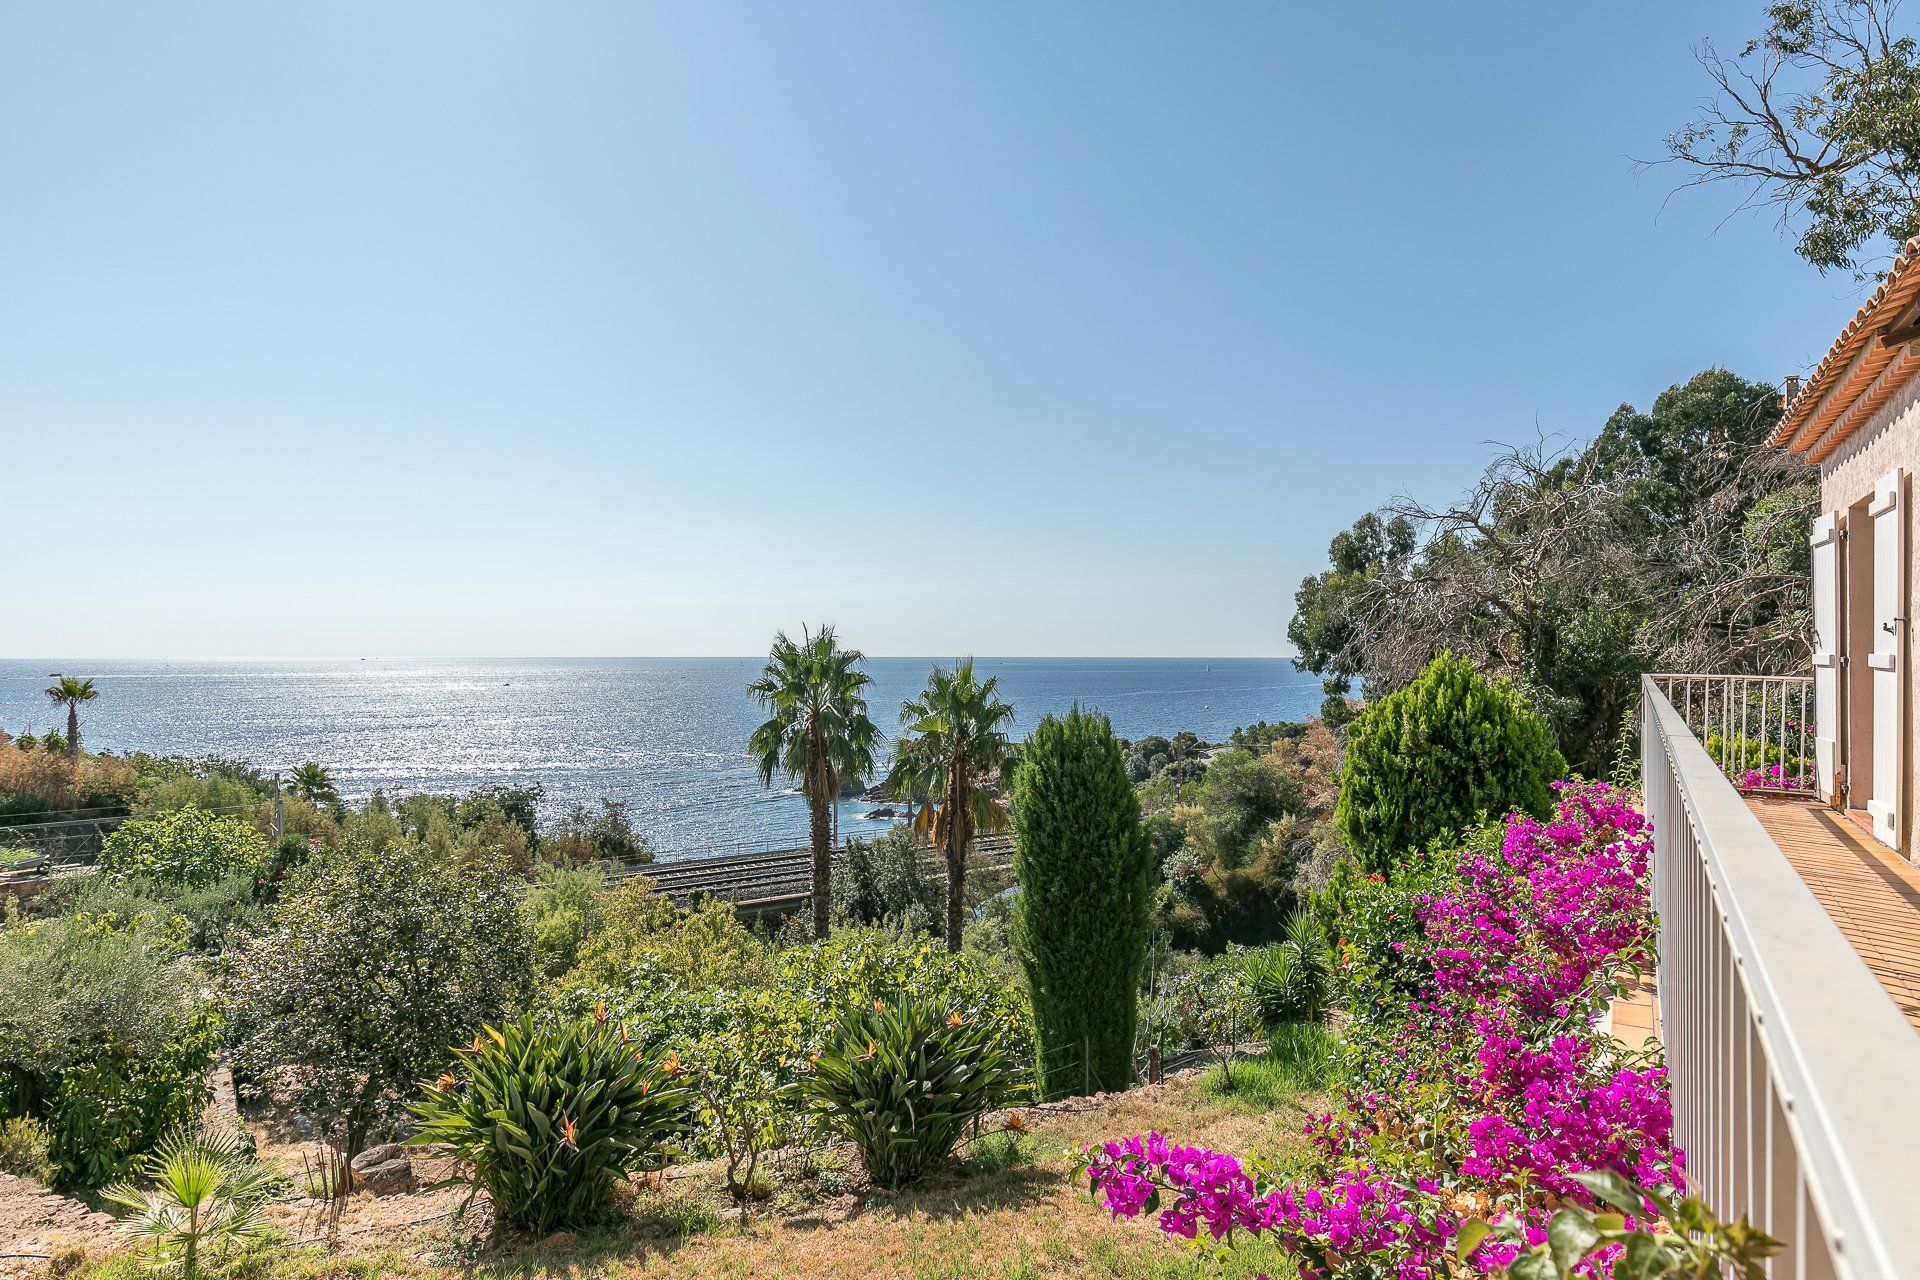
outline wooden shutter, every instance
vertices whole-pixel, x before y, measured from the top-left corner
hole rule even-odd
[[[1831,797],[1836,793],[1839,728],[1838,716],[1839,632],[1839,540],[1836,514],[1826,512],[1815,519],[1812,528],[1812,572],[1811,589],[1815,637],[1812,658],[1814,697],[1816,787],[1819,794]]]
[[[1873,535],[1872,632],[1870,657],[1873,719],[1872,732],[1872,793],[1867,806],[1875,836],[1890,847],[1898,848],[1905,758],[1902,687],[1904,683],[1906,618],[1905,611],[1906,546],[1902,471],[1898,468],[1878,481],[1869,511]]]

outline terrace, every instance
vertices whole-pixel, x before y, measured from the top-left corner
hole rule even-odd
[[[1912,1276],[1920,1251],[1920,1217],[1910,1209],[1920,1183],[1908,1156],[1920,1147],[1920,1115],[1907,1105],[1920,1065],[1920,874],[1814,795],[1795,740],[1805,693],[1787,681],[1761,691],[1715,676],[1718,703],[1668,677],[1648,677],[1642,684],[1642,762],[1646,807],[1655,824],[1655,903],[1659,913],[1659,1028],[1672,1074],[1676,1135],[1689,1154],[1689,1178],[1724,1217],[1746,1213],[1788,1246],[1771,1266],[1773,1278]],[[1754,743],[1771,743],[1784,768],[1766,794],[1740,794],[1728,774],[1749,779]],[[1774,711],[1739,723],[1763,702]]]

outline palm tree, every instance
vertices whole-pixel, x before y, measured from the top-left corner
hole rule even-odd
[[[997,677],[976,680],[972,658],[965,658],[950,671],[935,667],[922,694],[902,703],[901,719],[904,735],[887,782],[896,794],[928,798],[914,818],[915,829],[927,834],[944,855],[947,872],[947,947],[955,953],[961,949],[966,859],[976,832],[1004,830],[1009,823],[1005,812],[984,787],[998,777],[1011,758],[1012,748],[1005,730],[1015,711],[997,696]]]
[[[761,678],[747,686],[770,716],[750,738],[749,749],[763,784],[770,787],[776,772],[798,781],[809,807],[812,860],[811,883],[815,938],[824,939],[829,931],[832,807],[838,801],[843,781],[871,774],[880,733],[868,716],[865,691],[871,680],[861,668],[865,658],[859,651],[840,648],[833,627],[824,625],[818,633],[804,632],[797,644],[783,632],[777,634]]]
[[[45,694],[57,707],[63,706],[67,709],[68,723],[67,743],[70,750],[78,754],[80,745],[78,707],[81,703],[90,701],[97,697],[98,693],[91,678],[80,679],[63,676],[45,690]]]
[[[151,1245],[157,1269],[177,1271],[184,1280],[200,1280],[205,1254],[260,1241],[270,1233],[265,1208],[272,1195],[272,1178],[242,1148],[237,1134],[185,1131],[170,1136],[148,1157],[143,1171],[152,1185],[145,1188],[123,1183],[107,1189],[102,1196],[120,1215],[121,1229],[133,1239]]]
[[[286,787],[290,793],[317,807],[337,804],[341,798],[328,770],[316,763],[309,762],[301,765],[292,771]]]

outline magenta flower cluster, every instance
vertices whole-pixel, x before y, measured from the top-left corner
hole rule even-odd
[[[1744,770],[1736,780],[1737,787],[1744,791],[1767,790],[1812,790],[1814,783],[1814,775],[1811,769],[1802,768],[1790,772],[1784,764],[1775,764],[1761,768],[1749,768]]]
[[[1401,1280],[1448,1275],[1447,1249],[1462,1216],[1508,1206],[1535,1240],[1559,1203],[1591,1203],[1573,1172],[1610,1167],[1649,1187],[1675,1188],[1681,1181],[1683,1154],[1674,1146],[1667,1076],[1663,1069],[1631,1066],[1595,1022],[1622,966],[1647,961],[1652,921],[1646,881],[1651,844],[1648,822],[1615,791],[1600,784],[1561,784],[1553,819],[1508,818],[1499,841],[1469,841],[1446,888],[1420,901],[1421,951],[1431,971],[1394,1042],[1410,1047],[1403,1091],[1352,1095],[1338,1116],[1318,1117],[1307,1125],[1319,1158],[1320,1177],[1265,1187],[1231,1155],[1172,1144],[1155,1133],[1108,1143],[1087,1153],[1091,1186],[1118,1219],[1151,1213],[1170,1237],[1228,1239],[1236,1231],[1273,1236],[1314,1276],[1391,1274]],[[1510,1263],[1513,1246],[1488,1244],[1473,1257],[1477,1269]]]
[[[1090,1181],[1116,1218],[1132,1218],[1157,1209],[1158,1227],[1169,1236],[1196,1239],[1203,1228],[1213,1240],[1228,1240],[1235,1231],[1274,1237],[1315,1271],[1326,1271],[1339,1259],[1360,1256],[1391,1259],[1397,1280],[1424,1280],[1444,1266],[1445,1247],[1457,1230],[1457,1222],[1439,1207],[1437,1184],[1423,1178],[1407,1187],[1363,1167],[1338,1170],[1325,1182],[1262,1189],[1234,1157],[1206,1149],[1172,1144],[1155,1132],[1104,1144],[1089,1166]]]

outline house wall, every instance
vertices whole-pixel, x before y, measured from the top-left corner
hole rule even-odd
[[[1877,480],[1897,466],[1905,471],[1903,509],[1908,525],[1905,538],[1909,561],[1906,577],[1909,599],[1915,582],[1920,582],[1920,539],[1913,530],[1915,473],[1920,473],[1920,375],[1908,381],[1853,437],[1821,465],[1822,510],[1847,516],[1850,507],[1871,497]],[[1920,751],[1912,743],[1917,728],[1913,709],[1920,704],[1920,676],[1914,656],[1916,649],[1910,633],[1906,666],[1904,720],[1909,741],[1905,754],[1906,784],[1901,806],[1900,848],[1913,856],[1913,809],[1920,794]],[[1855,628],[1847,628],[1848,685],[1841,693],[1843,703],[1867,680],[1866,651]],[[1843,618],[1851,616],[1851,599],[1856,592],[1871,592],[1871,582],[1849,579],[1841,609]],[[1871,537],[1871,531],[1855,520],[1848,520],[1848,541]],[[1870,757],[1851,749],[1849,770],[1870,769]],[[1864,806],[1865,787],[1855,791],[1855,806]],[[1915,616],[1912,607],[1903,607],[1902,615]]]

